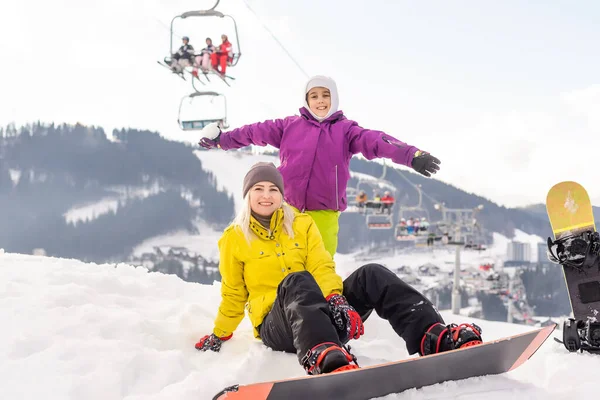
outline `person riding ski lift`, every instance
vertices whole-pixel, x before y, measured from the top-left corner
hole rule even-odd
[[[414,234],[414,219],[413,217],[409,217],[407,221],[407,233],[410,235]]]
[[[215,52],[211,54],[211,60],[212,68],[217,72],[223,76],[225,75],[227,66],[233,59],[233,47],[229,40],[226,34],[221,35],[222,43],[217,47]]]
[[[384,195],[381,199],[382,204],[381,209],[381,213],[387,212],[387,214],[391,214],[391,211],[393,207],[395,200],[393,196],[391,195],[390,191],[386,191],[385,190]]]
[[[368,199],[368,197],[365,191],[363,190],[361,190],[357,196],[356,199],[357,207],[362,208],[364,208]]]
[[[173,72],[177,73],[181,73],[185,67],[193,65],[194,51],[193,45],[189,44],[189,37],[183,35],[182,40],[183,44],[182,45],[175,54],[172,55],[172,60],[170,66]]]
[[[201,50],[199,54],[195,57],[194,69],[192,73],[194,76],[198,77],[198,68],[201,68],[202,73],[206,73],[210,70],[211,66],[211,58],[212,54],[216,51],[216,47],[213,44],[211,38],[206,38],[206,47]]]
[[[422,231],[428,231],[430,225],[425,216],[421,218],[420,229]]]
[[[407,224],[406,219],[402,217],[399,222],[398,224],[399,232],[400,235],[406,235],[407,233]]]

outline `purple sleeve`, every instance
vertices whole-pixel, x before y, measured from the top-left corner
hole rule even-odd
[[[359,126],[356,122],[352,121],[349,131],[349,149],[352,154],[360,153],[369,160],[377,158],[386,158],[390,159],[395,163],[410,166],[415,152],[420,149],[416,147],[403,142],[381,131],[365,129]]]
[[[250,145],[265,146],[270,145],[279,149],[283,132],[284,120],[276,119],[247,125],[222,133],[219,142],[221,148],[225,150],[241,148]]]

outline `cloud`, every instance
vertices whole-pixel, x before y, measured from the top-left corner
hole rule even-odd
[[[572,91],[563,94],[562,98],[573,115],[582,117],[586,120],[588,128],[595,134],[600,134],[600,84],[595,84],[586,88]]]
[[[507,206],[517,206],[544,201],[547,190],[554,184],[563,180],[575,180],[587,187],[592,196],[600,196],[600,188],[596,181],[597,170],[594,166],[600,146],[598,111],[600,89],[597,85],[583,90],[557,95],[536,111],[513,110],[508,112],[489,112],[467,115],[464,119],[455,121],[455,125],[448,128],[433,147],[439,149],[439,156],[443,161],[440,179],[471,192],[478,193]]]
[[[560,180],[576,180],[586,186],[593,198],[600,198],[595,166],[600,140],[600,84],[560,92],[544,80],[544,87],[522,87],[511,81],[515,76],[498,75],[496,70],[470,63],[462,41],[439,41],[434,26],[424,28],[432,40],[423,42],[417,31],[419,25],[385,25],[386,29],[410,29],[405,43],[396,34],[377,36],[387,15],[369,18],[352,9],[325,2],[316,14],[309,6],[266,0],[250,1],[261,20],[274,32],[308,73],[323,73],[334,77],[338,84],[343,109],[347,116],[367,128],[383,130],[399,139],[429,151],[443,160],[439,179],[509,206],[544,201],[547,189]],[[20,125],[38,120],[102,125],[108,133],[114,128],[131,127],[158,131],[169,138],[197,143],[197,135],[181,132],[176,125],[179,100],[193,91],[192,87],[155,63],[168,53],[170,20],[181,12],[213,6],[213,0],[146,1],[143,8],[134,2],[111,0],[100,2],[24,0],[0,4],[0,61],[4,69],[0,77],[0,126],[13,121]],[[218,83],[206,87],[226,94],[229,121],[232,127],[297,113],[302,99],[300,89],[305,77],[241,1],[220,1],[219,10],[236,18],[243,53],[239,65],[230,71],[237,78],[231,88]],[[188,34],[199,47],[204,37],[230,30],[230,22],[218,20],[197,25],[192,18],[177,25],[177,32]],[[458,60],[421,57],[462,51]],[[481,72],[482,76],[459,76],[470,72],[465,66]],[[560,87],[573,87],[563,76]],[[349,21],[361,21],[359,29]],[[448,24],[456,24],[450,15]],[[506,88],[497,87],[509,81]]]

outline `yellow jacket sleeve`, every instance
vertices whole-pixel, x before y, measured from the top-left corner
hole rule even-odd
[[[219,337],[223,337],[228,336],[233,333],[244,317],[245,313],[245,307],[248,297],[248,293],[243,276],[244,264],[235,257],[237,247],[234,239],[235,231],[231,228],[226,231],[219,241],[220,260],[219,269],[221,276],[221,301],[215,323],[214,334]]]
[[[306,270],[311,273],[320,287],[325,297],[333,293],[342,294],[343,286],[342,280],[335,270],[335,264],[330,253],[326,250],[320,232],[311,217],[307,233],[307,250]]]

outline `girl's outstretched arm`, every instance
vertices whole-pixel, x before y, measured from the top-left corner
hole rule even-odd
[[[418,148],[403,142],[381,131],[365,129],[361,127],[355,122],[351,120],[351,125],[348,133],[349,139],[349,149],[352,154],[360,153],[369,160],[377,158],[389,158],[395,163],[410,166],[414,156],[415,152],[419,150]]]
[[[220,147],[225,150],[241,148],[250,145],[265,146],[270,145],[278,149],[280,146],[285,120],[280,119],[276,119],[247,125],[225,132],[220,135],[219,142]]]

